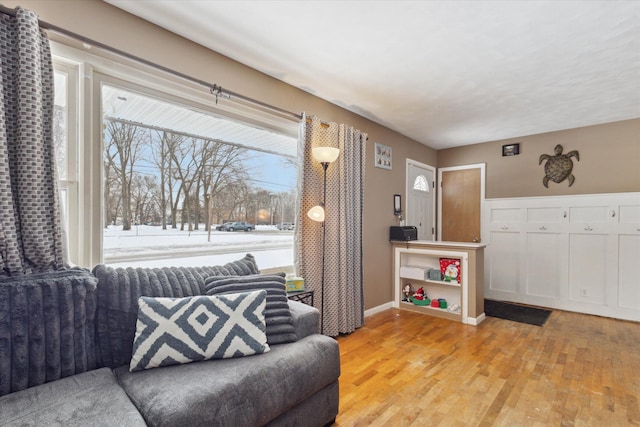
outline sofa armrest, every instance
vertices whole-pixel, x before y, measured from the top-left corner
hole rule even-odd
[[[320,315],[319,310],[309,305],[296,301],[289,300],[288,302],[292,318],[292,322],[294,327],[297,338],[299,340],[307,336],[319,333],[319,323]]]

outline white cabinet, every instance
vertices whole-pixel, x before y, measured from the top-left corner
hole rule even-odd
[[[479,324],[484,318],[483,274],[484,258],[484,244],[450,242],[416,241],[409,242],[393,242],[394,307],[423,313],[475,325]],[[424,273],[430,269],[440,270],[440,262],[442,258],[454,259],[460,261],[460,281],[430,280]],[[412,302],[403,302],[403,287],[410,283],[414,292],[419,288],[423,288],[430,299],[446,299],[448,308],[437,308],[429,306],[417,305]],[[458,311],[451,310],[454,305],[459,307]]]
[[[631,320],[640,320],[640,194],[636,193],[488,200],[485,206],[483,229],[487,247],[485,271],[486,298],[518,302]]]

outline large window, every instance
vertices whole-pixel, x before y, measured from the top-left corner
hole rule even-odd
[[[94,63],[89,58],[82,58],[75,70],[56,62],[56,140],[58,151],[66,153],[63,167],[59,167],[69,228],[71,262],[89,267],[98,262],[122,266],[210,265],[228,262],[249,252],[255,255],[261,268],[285,267],[293,264],[293,232],[296,208],[296,123],[290,121],[274,126],[272,117],[262,125],[254,113],[248,114],[246,122],[237,111],[226,115],[216,107],[215,97],[177,96],[193,93],[193,89],[180,87],[179,82],[139,76],[129,68],[110,74],[98,69],[105,63],[102,59]],[[77,135],[67,136],[69,97],[77,97],[78,91],[85,94],[79,101],[79,110],[83,112],[79,133],[91,141],[81,142]],[[69,178],[67,168],[77,157],[83,160],[78,163],[80,187],[72,190],[81,197],[70,200],[68,188],[73,181]],[[79,89],[77,76],[81,71],[91,77],[83,91]]]

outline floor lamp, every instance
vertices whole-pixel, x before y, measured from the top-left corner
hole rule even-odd
[[[312,149],[313,157],[323,166],[323,195],[322,200],[320,203],[309,210],[307,215],[313,220],[322,223],[322,257],[321,290],[321,307],[320,332],[323,333],[324,304],[325,296],[324,288],[325,280],[325,250],[326,228],[324,223],[325,219],[326,185],[327,169],[330,163],[334,162],[338,158],[340,151],[338,148],[330,147],[317,147]]]

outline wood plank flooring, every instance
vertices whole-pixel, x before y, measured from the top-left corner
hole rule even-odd
[[[335,426],[617,426],[640,425],[640,324],[562,311],[554,311],[543,328],[489,317],[477,327],[404,310],[392,309],[366,318],[366,324],[355,332],[337,339],[341,353],[340,410]]]

